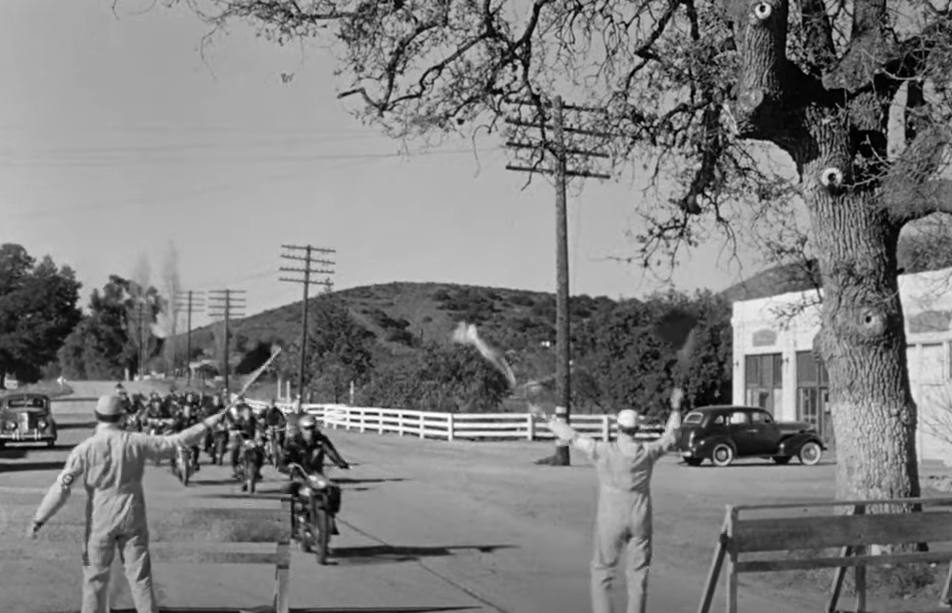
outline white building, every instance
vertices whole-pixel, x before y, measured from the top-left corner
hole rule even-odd
[[[772,412],[777,420],[794,420],[814,423],[828,441],[832,435],[832,423],[828,407],[827,370],[813,358],[813,341],[819,329],[819,296],[816,291],[783,294],[767,298],[735,302],[733,306],[733,403],[762,407]],[[900,276],[899,286],[905,316],[909,367],[913,394],[919,408],[919,429],[917,443],[920,460],[948,460],[952,465],[952,268],[941,270]]]

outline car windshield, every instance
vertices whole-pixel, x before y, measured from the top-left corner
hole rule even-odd
[[[38,397],[32,398],[26,397],[28,398],[14,398],[10,399],[5,403],[7,408],[14,410],[31,410],[46,409],[47,407],[45,400]]]
[[[702,421],[704,416],[703,413],[697,412],[692,412],[687,414],[683,420],[683,424],[700,424]]]

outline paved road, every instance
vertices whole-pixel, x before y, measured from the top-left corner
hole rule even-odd
[[[590,470],[579,466],[566,471],[536,466],[500,473],[497,446],[482,446],[461,471],[460,444],[333,432],[332,436],[348,460],[358,465],[348,473],[338,473],[344,487],[341,534],[334,543],[338,557],[334,566],[319,567],[312,557],[295,551],[291,568],[291,606],[329,613],[337,611],[428,611],[459,610],[501,613],[576,613],[588,610],[587,575],[590,539],[579,518],[593,497]],[[165,467],[150,468],[146,475],[151,529],[156,551],[155,575],[162,606],[255,608],[271,602],[274,575],[273,566],[227,564],[229,552],[274,552],[273,539],[280,529],[275,498],[280,476],[266,468],[262,492],[254,498],[241,493],[220,467],[204,466],[191,487],[183,488]],[[72,445],[90,433],[90,402],[62,402],[54,409],[64,427],[62,447],[4,454],[0,468],[0,612],[37,613],[76,611],[80,576],[79,557],[84,493],[79,492],[33,543],[21,537],[34,510]],[[696,611],[702,580],[697,571],[707,559],[686,570],[657,560],[652,571],[651,610],[667,613]],[[803,608],[742,592],[742,611],[795,612]],[[117,581],[114,606],[131,607],[126,585]],[[192,556],[192,563],[161,563],[163,551]],[[265,542],[248,545],[233,542],[250,534]],[[79,386],[77,396],[97,394],[100,388]],[[486,476],[492,476],[492,492],[485,488]],[[567,500],[564,509],[558,508],[558,498]],[[538,471],[530,482],[527,470]]]

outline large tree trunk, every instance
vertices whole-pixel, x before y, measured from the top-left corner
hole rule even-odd
[[[830,374],[830,400],[837,446],[836,490],[839,499],[875,499],[916,497],[920,495],[915,437],[918,414],[911,393],[907,365],[903,312],[898,287],[896,255],[899,227],[876,201],[874,192],[851,190],[838,194],[808,180],[805,195],[810,212],[823,279],[824,298],[818,347]],[[820,176],[823,168],[806,166],[804,175]]]

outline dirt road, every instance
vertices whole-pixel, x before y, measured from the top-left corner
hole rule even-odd
[[[336,445],[355,468],[348,473],[336,472],[344,488],[340,535],[335,542],[335,565],[320,568],[312,557],[295,551],[291,568],[291,607],[324,611],[421,611],[460,610],[515,613],[588,611],[588,567],[594,487],[592,470],[582,465],[568,469],[534,466],[531,461],[551,451],[549,445],[451,443],[330,431]],[[155,572],[161,604],[166,607],[217,607],[254,608],[270,603],[274,574],[272,566],[227,564],[229,552],[274,552],[274,543],[236,544],[251,534],[265,541],[278,531],[277,473],[266,468],[261,494],[253,498],[241,493],[222,468],[205,465],[187,489],[164,467],[150,468],[146,476],[150,523],[156,550]],[[91,402],[61,402],[54,409],[63,428],[61,446],[52,450],[40,448],[0,455],[0,612],[41,613],[78,610],[81,526],[85,494],[80,490],[35,542],[22,538],[34,509],[73,445],[91,432]],[[698,505],[719,505],[734,492],[704,493],[704,471],[691,471],[665,458],[656,475],[657,542],[651,581],[650,610],[667,613],[695,612],[718,526],[698,525],[690,510]],[[741,611],[802,612],[802,604],[762,596],[741,588]],[[118,583],[114,606],[131,607],[126,586]],[[163,563],[163,551],[190,556],[193,562]],[[79,385],[76,396],[94,396],[100,388]],[[824,485],[811,486],[807,476],[803,488],[825,498]],[[737,467],[736,482],[743,484],[745,467]],[[685,563],[684,548],[699,552]],[[813,479],[829,466],[815,469]]]

